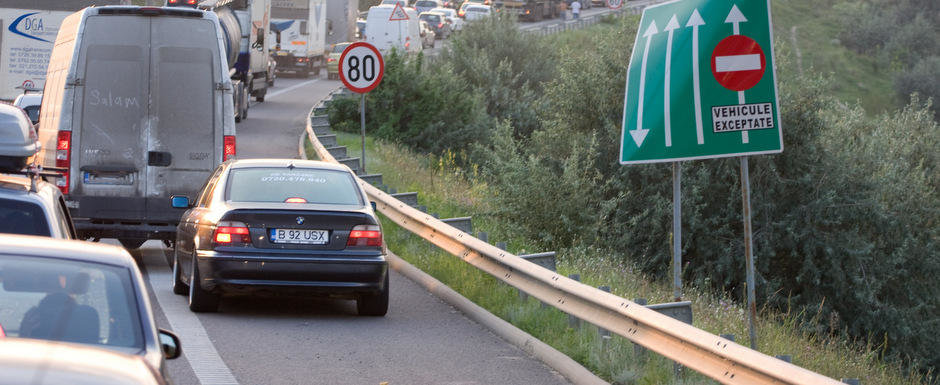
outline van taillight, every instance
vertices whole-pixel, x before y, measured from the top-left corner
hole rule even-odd
[[[55,167],[66,169],[61,178],[57,179],[56,184],[62,192],[64,194],[68,194],[69,188],[70,148],[71,150],[71,131],[58,131],[56,144],[55,163]]]
[[[380,227],[377,225],[356,225],[351,231],[347,242],[347,246],[371,246],[378,247],[382,246],[382,236]]]
[[[226,161],[230,159],[235,157],[236,153],[236,141],[235,136],[227,135],[223,137],[223,161]]]

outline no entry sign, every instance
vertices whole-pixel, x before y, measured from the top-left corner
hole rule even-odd
[[[723,87],[736,91],[743,91],[754,87],[762,78],[766,68],[766,61],[763,51],[756,41],[746,36],[740,35],[733,35],[725,38],[715,47],[711,59],[713,76]]]

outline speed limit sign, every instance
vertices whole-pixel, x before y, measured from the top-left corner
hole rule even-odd
[[[373,45],[363,42],[356,42],[347,47],[343,52],[338,63],[338,69],[339,77],[347,88],[356,93],[367,93],[376,87],[380,82],[382,78],[384,70],[384,62],[380,53]]]

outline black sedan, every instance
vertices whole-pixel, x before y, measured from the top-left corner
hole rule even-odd
[[[165,376],[167,372],[164,360],[180,356],[179,339],[171,333],[156,328],[147,292],[140,272],[135,262],[124,248],[81,241],[61,240],[44,237],[0,234],[0,336],[86,344],[127,354],[141,356],[144,361]]]
[[[273,293],[293,295],[318,295],[356,300],[359,315],[383,316],[387,313],[389,294],[387,264],[381,226],[365,193],[348,167],[316,161],[281,159],[233,160],[220,165],[203,187],[195,201],[178,195],[171,198],[174,207],[190,209],[184,213],[178,226],[174,252],[174,293],[188,294],[190,309],[197,312],[217,310],[222,295],[265,295]]]

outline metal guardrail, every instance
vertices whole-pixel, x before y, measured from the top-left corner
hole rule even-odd
[[[616,334],[724,384],[841,384],[838,381],[737,344],[727,339],[709,333],[615,295],[581,283],[537,265],[474,237],[398,200],[365,181],[357,178],[371,200],[375,202],[379,211],[397,224],[485,272],[564,312]],[[324,146],[318,141],[308,117],[306,127],[307,135],[320,159],[329,162],[338,163]]]

